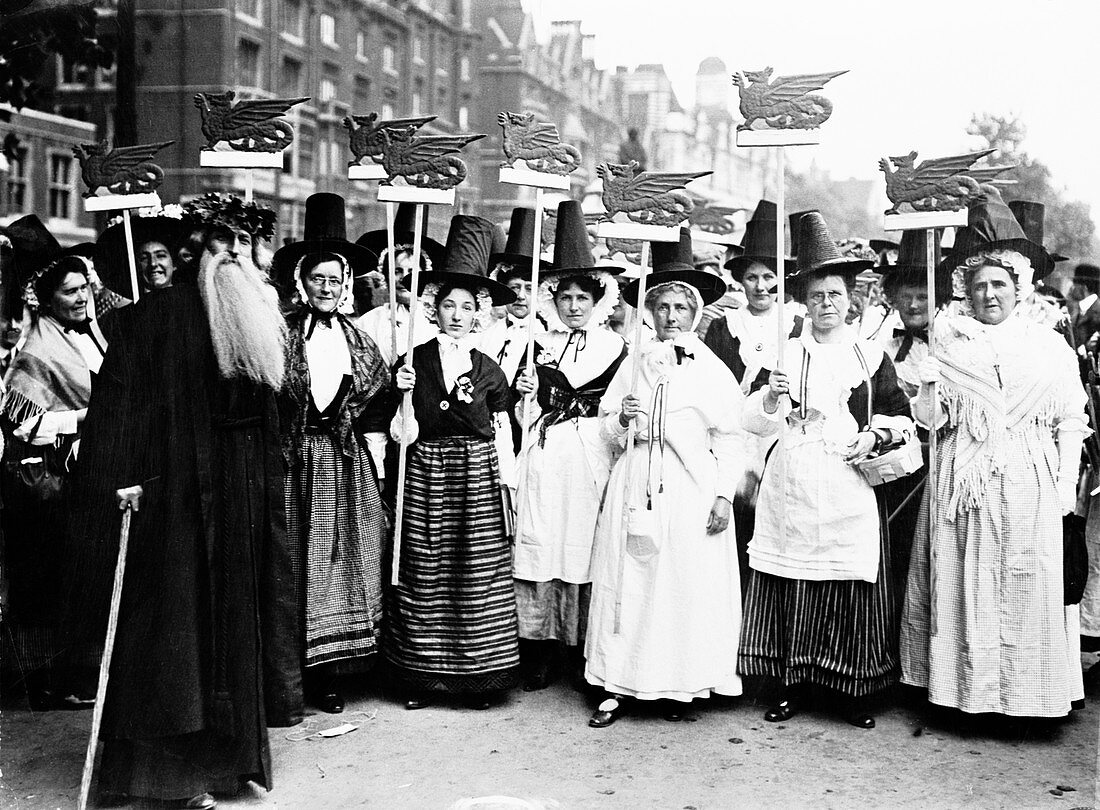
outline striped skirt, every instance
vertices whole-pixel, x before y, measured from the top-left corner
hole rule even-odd
[[[484,692],[509,688],[516,683],[519,663],[517,621],[510,546],[505,535],[498,462],[492,442],[469,437],[419,441],[410,454],[405,484],[405,508],[399,584],[391,589],[387,601],[386,657],[400,678],[413,688],[463,693]]]
[[[365,657],[377,651],[381,629],[382,607],[381,557],[386,523],[377,484],[366,449],[361,447],[353,458],[344,457],[328,434],[305,434],[302,455],[304,464],[288,473],[285,491],[288,534],[295,585],[304,632],[304,659],[307,666]]]
[[[780,679],[784,685],[815,684],[859,698],[881,691],[896,681],[898,666],[895,588],[888,549],[884,541],[879,558],[878,574],[875,583],[850,580],[813,581],[783,578],[753,570],[750,575],[739,654],[739,670],[742,675],[764,675]]]

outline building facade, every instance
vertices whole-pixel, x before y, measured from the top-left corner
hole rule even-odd
[[[376,184],[348,181],[346,169],[351,156],[343,117],[377,112],[384,118],[430,113],[439,116],[424,132],[451,133],[467,130],[474,102],[476,46],[479,38],[470,23],[471,0],[136,0],[133,28],[138,142],[175,141],[157,156],[167,175],[161,194],[167,200],[190,198],[210,190],[244,190],[244,171],[200,168],[198,155],[204,142],[194,95],[236,89],[240,98],[309,97],[309,101],[294,108],[289,117],[295,128],[295,142],[286,150],[283,170],[255,170],[254,195],[278,210],[280,236],[300,239],[305,198],[317,191],[337,192],[347,199],[350,235],[384,225],[382,210],[376,203]],[[115,96],[110,77],[91,75],[66,76],[64,64],[58,66],[55,107],[84,112],[110,137]],[[459,188],[459,211],[481,196],[475,175]],[[432,224],[433,237],[445,237],[446,221]]]
[[[92,124],[48,113],[27,109],[17,112],[3,105],[3,112],[11,118],[4,125],[5,137],[13,137],[16,144],[10,159],[0,157],[0,225],[5,225],[27,214],[36,213],[63,246],[94,240],[96,236],[94,217],[84,211],[78,162],[71,151],[75,145],[95,141],[96,127]]]

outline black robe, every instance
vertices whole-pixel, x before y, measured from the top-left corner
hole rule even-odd
[[[274,391],[251,383],[225,381],[218,373],[204,307],[196,287],[189,285],[166,289],[137,303],[110,349],[93,387],[74,484],[75,499],[68,612],[76,629],[102,638],[121,520],[113,491],[139,483],[145,489],[139,512],[133,514],[123,594],[102,730],[105,740],[145,740],[208,733],[235,743],[249,776],[270,787],[270,759],[265,725],[294,725],[302,716],[301,677],[294,596],[286,536],[283,491],[284,469]]]

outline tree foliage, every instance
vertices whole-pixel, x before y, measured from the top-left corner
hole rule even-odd
[[[1001,188],[1004,200],[1029,200],[1043,203],[1046,207],[1045,234],[1048,249],[1058,252],[1077,260],[1096,255],[1096,231],[1088,204],[1079,201],[1066,199],[1063,193],[1053,185],[1051,173],[1046,165],[1022,148],[1028,131],[1017,115],[974,114],[966,132],[982,140],[984,147],[997,150],[990,160],[999,164],[1012,164],[1018,167],[1004,175],[1017,183]]]

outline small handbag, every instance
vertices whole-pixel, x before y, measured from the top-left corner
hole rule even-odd
[[[1086,518],[1076,514],[1063,515],[1063,571],[1064,605],[1072,605],[1079,604],[1083,597],[1089,570],[1089,561],[1085,530]]]
[[[42,420],[38,421],[25,441],[13,438],[9,442],[4,453],[4,470],[9,483],[31,497],[44,502],[60,499],[65,489],[65,462],[71,447],[71,441],[65,439],[56,445],[34,446],[33,441],[37,434]]]
[[[872,455],[857,463],[857,467],[872,487],[891,482],[915,473],[924,466],[921,444],[914,431],[903,444],[882,453]],[[864,372],[868,388],[867,409],[867,426],[870,427],[873,414],[872,398],[873,392],[870,372],[859,346],[855,344],[854,348]]]

